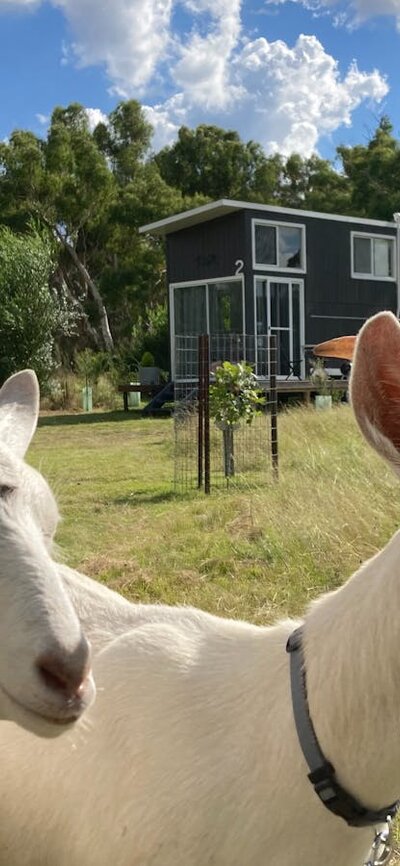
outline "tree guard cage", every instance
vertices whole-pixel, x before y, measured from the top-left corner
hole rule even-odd
[[[258,487],[278,477],[278,441],[276,375],[276,337],[267,335],[215,334],[211,335],[175,336],[175,402],[174,421],[175,439],[174,484],[177,494],[198,488],[208,493],[212,490],[234,486],[239,488]],[[210,392],[216,380],[216,372],[226,360],[235,365],[249,365],[255,378],[252,386],[263,401],[252,414],[251,424],[242,418],[236,423],[223,423],[216,421],[210,408]]]

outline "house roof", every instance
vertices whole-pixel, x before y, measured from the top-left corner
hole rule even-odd
[[[238,211],[248,209],[264,213],[285,214],[297,216],[305,216],[328,220],[334,220],[367,226],[377,226],[389,228],[396,228],[396,223],[370,219],[363,219],[355,217],[281,207],[275,205],[246,202],[225,199],[221,199],[202,206],[176,214],[166,218],[140,227],[139,233],[150,233],[156,236],[162,236],[174,232]]]

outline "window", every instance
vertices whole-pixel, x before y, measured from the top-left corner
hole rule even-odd
[[[395,279],[395,238],[385,236],[360,234],[352,233],[352,276],[383,280],[390,279]]]
[[[226,282],[222,281],[208,284],[209,300],[209,322],[211,334],[234,333],[239,334],[243,332],[243,312],[242,285],[241,281]]]
[[[206,289],[205,285],[192,285],[182,288],[175,288],[174,295],[174,311],[175,333],[179,335],[199,335],[207,332],[206,293]]]
[[[197,378],[197,362],[192,361],[187,365],[182,347],[188,346],[184,339],[207,333],[216,336],[226,336],[239,338],[243,347],[244,315],[244,279],[242,275],[234,278],[223,278],[202,283],[170,284],[172,376],[176,379]]]
[[[301,225],[295,225],[290,223],[282,224],[269,223],[265,221],[253,220],[253,267],[267,270],[271,269],[305,271],[305,227]]]

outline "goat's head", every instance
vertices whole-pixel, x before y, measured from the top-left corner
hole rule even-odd
[[[318,345],[314,350],[315,354],[328,357],[345,358],[354,362],[350,380],[351,401],[357,421],[367,441],[389,462],[396,472],[400,473],[400,324],[392,312],[382,312],[368,319],[360,331],[358,337],[351,336],[337,338]]]
[[[11,376],[0,390],[0,638],[1,642],[0,665],[0,718],[10,719],[42,735],[50,736],[61,731],[66,724],[74,722],[93,700],[95,691],[90,671],[90,651],[77,617],[50,555],[51,544],[58,518],[57,506],[48,485],[40,474],[22,460],[36,427],[39,403],[39,390],[35,374],[28,370]]]

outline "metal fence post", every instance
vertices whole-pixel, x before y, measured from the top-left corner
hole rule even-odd
[[[202,486],[203,480],[203,437],[204,415],[204,352],[203,337],[201,334],[198,338],[198,486],[199,490]]]
[[[210,376],[210,363],[209,336],[207,333],[204,337],[204,423],[204,488],[206,494],[210,494],[211,483],[210,462],[210,415],[209,398]]]
[[[269,340],[269,359],[270,381],[271,426],[271,449],[272,467],[274,479],[278,481],[279,471],[278,444],[278,433],[277,410],[278,409],[276,376],[277,376],[277,339],[276,335],[270,335]]]
[[[209,337],[206,333],[198,337],[198,488],[201,488],[204,480],[204,489],[206,494],[210,494],[210,426],[209,403],[209,380],[210,374],[209,351]]]

